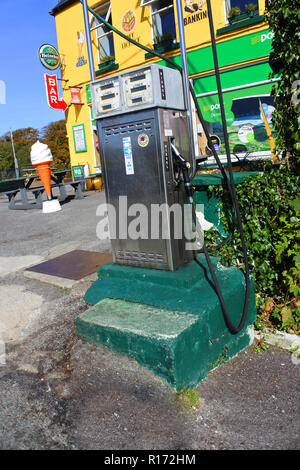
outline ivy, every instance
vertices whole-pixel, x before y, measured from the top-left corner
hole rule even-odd
[[[245,238],[247,246],[250,269],[255,281],[255,288],[260,318],[269,326],[275,326],[287,331],[300,332],[300,317],[299,313],[300,301],[300,202],[299,189],[300,177],[290,171],[287,165],[283,164],[278,168],[270,164],[262,173],[254,177],[249,177],[241,184],[236,186]],[[232,241],[218,249],[215,243],[217,236],[212,228],[207,234],[207,243],[212,255],[219,256],[222,263],[227,266],[234,265],[243,269],[243,255],[239,232],[234,228]],[[228,195],[223,188],[223,201],[228,200]]]
[[[270,28],[274,33],[270,64],[273,70],[271,78],[280,76],[282,79],[273,86],[272,94],[279,105],[273,116],[273,122],[277,155],[288,159],[291,170],[299,170],[300,162],[300,131],[299,131],[300,119],[300,8],[299,0],[266,0],[266,6],[265,17],[269,24]]]

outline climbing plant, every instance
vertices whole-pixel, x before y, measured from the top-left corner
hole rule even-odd
[[[276,136],[276,147],[277,153],[288,159],[291,169],[299,170],[300,162],[300,78],[300,7],[299,0],[266,0],[265,18],[274,34],[270,59],[270,64],[273,70],[272,76],[276,77],[280,76],[281,80],[276,82],[273,88],[272,93],[279,106],[273,116],[274,131]]]
[[[251,273],[254,278],[259,318],[268,326],[275,326],[284,330],[300,334],[300,209],[300,202],[299,189],[300,177],[290,171],[285,163],[278,168],[272,166],[259,175],[247,178],[242,184],[237,185],[237,192],[248,253]],[[222,264],[229,266],[235,265],[243,269],[243,256],[239,233],[235,228],[231,242],[226,244],[219,250],[216,246],[216,233],[211,229],[206,236],[211,254],[219,256]],[[226,203],[227,196],[221,188],[222,196]],[[214,191],[218,191],[220,196],[220,189],[211,188]]]

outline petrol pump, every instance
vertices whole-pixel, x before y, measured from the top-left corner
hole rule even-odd
[[[218,361],[218,357],[230,358],[250,343],[253,337],[251,327],[256,315],[253,281],[249,275],[247,256],[233,181],[231,161],[228,161],[229,177],[224,171],[206,128],[196,97],[187,75],[177,68],[151,64],[91,82],[93,114],[96,121],[109,218],[111,223],[110,211],[117,215],[116,220],[120,221],[123,216],[119,202],[121,197],[126,197],[128,205],[142,204],[150,212],[153,205],[170,207],[175,204],[182,209],[171,216],[168,210],[160,220],[159,234],[167,224],[169,237],[147,238],[114,237],[111,241],[114,262],[99,269],[98,279],[86,293],[85,300],[94,306],[76,320],[77,334],[82,338],[107,345],[118,352],[125,353],[163,377],[178,389],[196,385]],[[245,259],[245,276],[239,269],[221,267],[217,258],[210,257],[193,204],[192,181],[197,164],[194,152],[190,106],[192,98],[200,120],[233,202],[233,214],[240,228]],[[190,205],[192,215],[190,219],[191,233],[196,233],[194,249],[187,249],[187,241],[184,235],[180,238],[175,236],[176,226],[187,223],[183,219],[185,205]],[[212,37],[213,50],[223,123],[226,125],[215,45]],[[183,27],[179,20],[181,43],[185,53]],[[207,1],[211,32],[213,28],[210,1]],[[227,131],[224,131],[227,154],[229,149]],[[180,18],[181,1],[177,0],[177,6]],[[183,69],[187,66],[183,52]],[[171,59],[165,58],[166,62],[174,65]],[[118,34],[125,35],[109,25]]]
[[[180,73],[172,69],[154,64],[96,81],[91,86],[92,93],[93,111],[97,124],[101,158],[108,207],[113,208],[117,215],[117,221],[120,217],[120,197],[126,197],[128,205],[143,204],[150,216],[151,208],[155,204],[167,208],[177,204],[182,208],[172,217],[168,211],[164,212],[159,220],[160,225],[167,224],[170,237],[154,239],[149,234],[146,239],[133,240],[129,238],[111,240],[114,263],[119,264],[174,271],[192,259],[192,254],[185,249],[186,241],[184,236],[180,239],[174,238],[175,226],[183,223],[184,205],[186,201],[185,187],[176,180],[176,167],[172,147],[177,147],[191,167],[191,148],[187,120],[187,111],[185,104]],[[162,227],[158,227],[158,233],[162,234]]]

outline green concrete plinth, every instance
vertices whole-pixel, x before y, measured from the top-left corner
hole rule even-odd
[[[120,266],[110,263],[101,267],[98,272],[98,279],[85,294],[86,302],[93,305],[76,320],[77,335],[86,340],[104,345],[116,352],[129,356],[164,379],[177,390],[195,386],[207,376],[208,371],[216,367],[245,348],[250,343],[252,338],[248,327],[253,324],[256,314],[254,291],[252,282],[248,318],[244,328],[237,336],[230,333],[225,322],[218,298],[211,282],[204,256],[200,254],[198,262],[194,261],[174,272],[162,271],[124,266]],[[243,273],[235,268],[226,268],[219,264],[217,258],[211,258],[230,314],[234,324],[238,326],[242,313],[244,300],[245,284]]]

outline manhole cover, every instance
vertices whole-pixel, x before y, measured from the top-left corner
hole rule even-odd
[[[31,267],[26,270],[44,274],[75,280],[79,280],[96,272],[100,266],[112,261],[112,255],[109,253],[105,253],[80,250],[75,250],[53,259]]]

